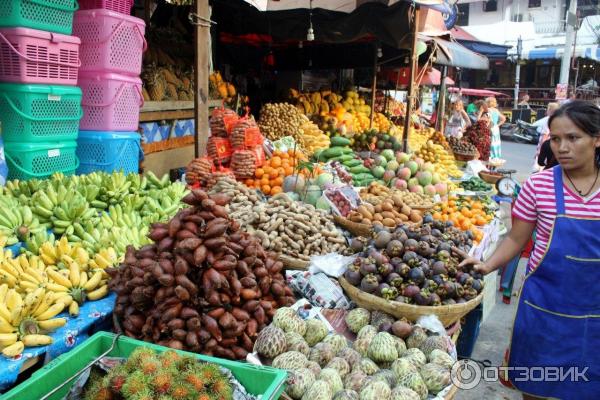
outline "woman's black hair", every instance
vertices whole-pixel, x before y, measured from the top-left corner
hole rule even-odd
[[[550,116],[548,123],[548,127],[551,127],[553,120],[559,117],[567,117],[582,131],[592,137],[600,137],[600,108],[594,104],[590,102],[579,100],[573,100],[563,105]],[[600,166],[600,148],[596,148],[595,155],[595,160],[597,165]]]

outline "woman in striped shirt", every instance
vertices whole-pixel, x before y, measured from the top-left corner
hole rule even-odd
[[[507,362],[509,366],[508,378],[515,387],[523,392],[523,399],[555,398],[584,400],[600,398],[600,140],[600,110],[591,103],[573,101],[561,107],[549,120],[551,148],[559,165],[530,177],[522,189],[513,209],[513,228],[492,256],[485,262],[473,259],[464,260],[462,265],[471,265],[479,272],[487,274],[506,264],[519,253],[536,229],[536,243],[529,262],[527,274],[520,295]],[[575,381],[569,378],[575,369],[584,375]],[[564,379],[554,379],[554,372],[558,372]]]

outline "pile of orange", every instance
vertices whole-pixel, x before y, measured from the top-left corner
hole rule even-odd
[[[270,159],[266,160],[263,166],[256,169],[254,179],[248,179],[243,182],[249,187],[259,189],[266,195],[273,195],[282,192],[283,181],[285,177],[293,174],[298,168],[299,163],[307,160],[306,156],[298,150],[295,154],[293,150],[285,152],[275,150]]]
[[[437,204],[432,211],[432,217],[436,220],[440,220],[445,222],[450,221],[457,227],[465,231],[470,229],[473,233],[475,241],[479,242],[483,237],[483,232],[477,227],[482,227],[492,221],[493,217],[493,213],[486,211],[485,204],[478,200],[467,198],[450,197],[447,202]]]

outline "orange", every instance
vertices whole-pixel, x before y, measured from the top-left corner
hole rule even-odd
[[[282,158],[278,156],[275,156],[271,158],[270,163],[271,166],[276,168],[281,166]]]
[[[269,176],[265,175],[263,175],[263,176],[259,182],[260,182],[260,184],[264,185],[268,185],[270,181]],[[257,182],[258,184],[258,181]]]
[[[432,216],[435,220],[441,220],[442,218],[442,217],[441,213],[437,212],[434,212]]]
[[[276,156],[278,157],[282,155],[282,152],[279,150],[273,150],[275,151],[271,154],[275,157]]]
[[[292,175],[294,171],[295,170],[291,167],[289,166],[284,168],[284,175],[287,176]]]
[[[270,194],[271,188],[268,184],[265,184],[261,186],[261,191],[265,194],[267,195]]]
[[[464,216],[469,218],[473,216],[473,214],[469,209],[465,207],[466,208],[462,208],[461,212]]]
[[[254,180],[252,179],[246,179],[245,182],[244,182],[246,186],[251,187],[254,185]]]
[[[257,168],[255,171],[255,177],[260,178],[264,175],[265,172],[263,168]]]
[[[270,165],[266,164],[267,165],[263,166],[264,173],[268,175],[271,172],[272,168]]]
[[[280,153],[280,157],[285,160],[288,160],[290,157],[289,153],[285,152],[281,154]]]
[[[283,167],[278,167],[277,170],[279,174],[280,175],[284,175],[285,171],[285,168]]]
[[[279,176],[280,174],[278,170],[276,169],[272,169],[270,173],[269,172],[269,176],[272,180],[273,179]]]
[[[274,186],[282,186],[283,184],[283,180],[284,180],[282,176],[279,176],[272,181]]]
[[[282,188],[279,186],[274,186],[273,188],[272,186],[270,193],[271,195],[275,195],[282,192]]]

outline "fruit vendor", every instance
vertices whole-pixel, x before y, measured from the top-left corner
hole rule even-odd
[[[600,398],[600,289],[598,285],[600,278],[600,145],[600,109],[590,103],[573,100],[555,112],[549,120],[551,147],[559,165],[531,176],[522,189],[513,209],[513,228],[491,257],[484,262],[471,258],[464,260],[462,265],[473,265],[476,271],[487,274],[508,263],[525,246],[535,229],[537,236],[518,304],[507,361],[510,367],[549,368],[565,371],[575,368],[585,376],[578,379],[538,379],[523,379],[523,370],[508,371],[508,381],[523,393],[523,399],[552,398],[585,400]]]

